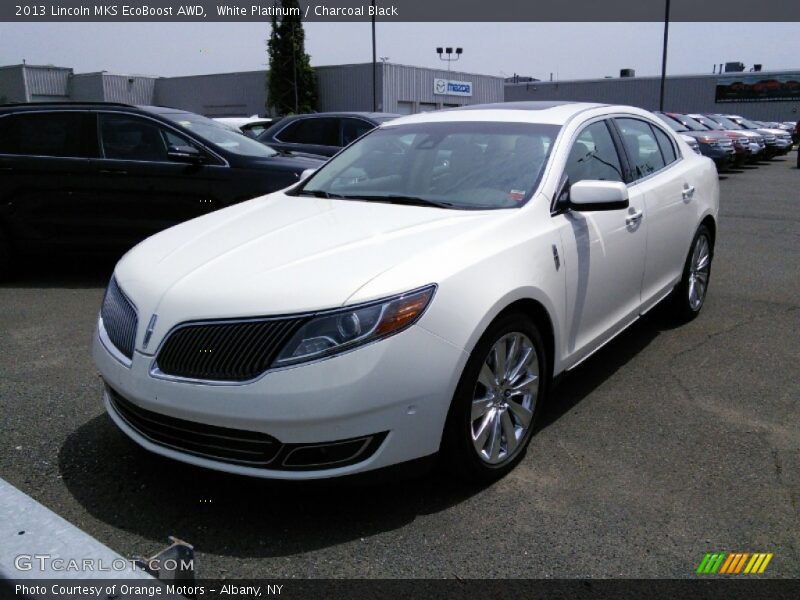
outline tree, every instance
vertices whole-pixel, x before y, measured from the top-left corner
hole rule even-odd
[[[271,34],[267,44],[269,60],[269,70],[267,86],[267,108],[271,114],[282,116],[290,114],[313,112],[317,104],[317,90],[315,73],[310,65],[310,59],[304,48],[304,34],[298,0],[281,0],[282,18],[272,15]],[[289,14],[294,7],[297,14]]]

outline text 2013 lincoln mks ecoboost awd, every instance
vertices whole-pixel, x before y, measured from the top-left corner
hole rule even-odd
[[[105,384],[104,401],[111,418],[124,433],[150,451],[195,465],[258,477],[294,479],[324,478],[359,473],[437,454],[451,470],[472,480],[487,481],[509,472],[522,458],[554,377],[574,367],[662,300],[677,317],[689,320],[701,310],[707,292],[717,227],[719,181],[712,160],[695,153],[654,115],[634,107],[536,102],[495,104],[405,117],[380,125],[295,186],[211,213],[152,236],[120,259],[102,303],[93,354]]]

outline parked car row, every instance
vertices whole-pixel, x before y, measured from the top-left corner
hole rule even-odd
[[[696,142],[696,151],[712,159],[720,170],[725,170],[733,166],[740,166],[746,162],[754,163],[760,160],[767,160],[787,154],[793,147],[792,133],[779,124],[755,122],[738,115],[706,114],[692,113],[686,114],[671,112],[655,112],[672,130],[686,137],[693,138]]]

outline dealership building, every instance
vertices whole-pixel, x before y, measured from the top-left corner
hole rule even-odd
[[[267,70],[178,77],[162,77],[114,74],[106,72],[76,73],[69,67],[24,65],[0,66],[0,102],[75,101],[102,101],[171,106],[214,117],[246,116],[265,113]],[[623,70],[620,78],[610,78],[564,81],[541,81],[530,78],[509,78],[378,62],[375,71],[375,103],[379,111],[406,114],[459,106],[508,101],[541,100],[571,100],[634,105],[653,110],[659,107],[660,77],[635,77],[630,69]],[[756,120],[800,120],[800,71],[760,71],[756,72],[730,72],[701,75],[669,76],[666,81],[664,106],[667,111],[741,113]],[[373,63],[316,67],[320,111],[371,111],[373,107]]]
[[[743,71],[714,74],[671,76],[665,80],[664,109],[669,112],[741,114],[756,120],[785,121],[800,119],[800,71]],[[540,100],[549,101],[568,100],[633,105],[649,110],[659,110],[661,77],[636,77],[626,68],[619,78],[612,78],[560,81],[533,81],[505,83],[504,101],[527,101]]]
[[[71,68],[50,66],[14,65],[0,68],[0,102],[75,101],[101,101],[170,106],[213,117],[242,116],[265,113],[267,70],[178,77],[160,77],[114,74],[106,72],[76,74]],[[375,71],[376,104],[378,111],[406,114],[459,106],[504,101],[504,79],[499,77],[378,62]],[[318,83],[319,111],[373,111],[373,63],[315,67]]]

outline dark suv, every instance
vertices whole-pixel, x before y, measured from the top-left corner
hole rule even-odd
[[[287,116],[261,133],[257,138],[261,142],[277,149],[310,153],[328,157],[332,156],[344,147],[382,123],[396,118],[402,115],[387,113],[347,112],[339,113],[319,113]]]
[[[231,204],[283,188],[298,182],[303,171],[320,166],[321,159],[293,157],[272,149],[205,117],[175,109],[114,104],[40,103],[20,105],[0,105],[0,272],[8,265],[10,253],[52,252],[65,248],[81,250],[125,250],[150,235],[178,223]]]

